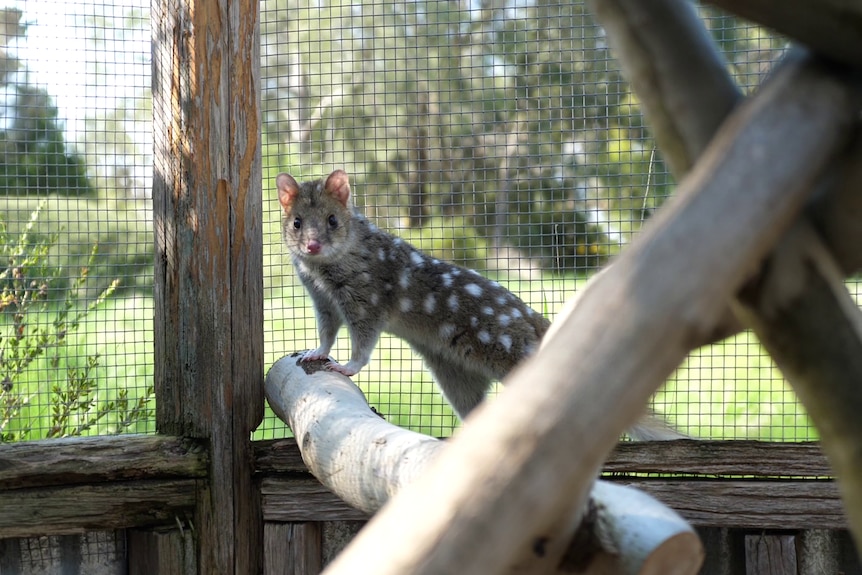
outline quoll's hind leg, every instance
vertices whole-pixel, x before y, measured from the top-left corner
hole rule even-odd
[[[456,363],[453,357],[422,348],[414,345],[415,350],[422,356],[444,396],[460,419],[464,420],[471,411],[483,401],[492,381],[487,375],[466,368]]]

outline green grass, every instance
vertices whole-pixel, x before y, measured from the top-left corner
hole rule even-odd
[[[817,439],[817,435],[783,377],[750,333],[695,351],[675,373],[655,398],[655,408],[686,432],[696,437],[733,439],[738,438],[793,441]],[[122,386],[135,398],[153,381],[152,332],[153,301],[150,295],[117,295],[90,316],[69,344],[69,354],[63,365],[80,365],[88,354],[100,353],[100,365],[96,372],[103,398],[112,398]],[[373,406],[391,422],[426,434],[448,436],[458,424],[421,362],[403,342],[385,335],[376,349],[370,365],[354,378]],[[264,312],[266,340],[265,369],[281,356],[317,345],[315,321],[308,301],[286,264],[280,277],[270,278]],[[545,282],[505,281],[507,286],[520,294],[536,308],[552,316],[561,306],[565,295],[583,287],[584,278],[553,279]],[[47,373],[44,365],[26,382],[32,396],[27,417],[44,417]],[[254,435],[255,439],[286,437],[290,432],[267,407],[264,421]],[[343,362],[350,356],[347,332],[342,331],[332,355]],[[133,431],[153,432],[152,422]],[[109,433],[109,427],[96,427],[91,433]]]

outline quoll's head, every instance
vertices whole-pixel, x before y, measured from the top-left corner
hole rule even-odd
[[[346,242],[352,215],[349,179],[344,170],[335,170],[325,179],[311,181],[300,184],[290,175],[286,173],[279,174],[276,179],[279,201],[283,211],[282,232],[284,242],[293,255],[305,258],[327,258],[346,248]]]

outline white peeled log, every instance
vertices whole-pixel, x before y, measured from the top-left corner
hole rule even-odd
[[[324,362],[298,363],[299,355],[281,357],[270,369],[265,379],[265,396],[276,415],[290,427],[298,442],[303,460],[311,473],[322,483],[353,507],[370,514],[376,511],[403,485],[410,482],[424,467],[441,445],[437,439],[403,429],[388,423],[370,408],[361,390],[343,375],[321,369]]]
[[[363,393],[347,378],[337,373],[321,370],[322,362],[299,364],[297,355],[282,357],[270,368],[265,381],[266,397],[275,413],[291,427],[297,439],[304,462],[320,482],[356,509],[373,514],[402,488],[423,472],[434,457],[446,447],[446,442],[400,428],[387,422],[369,407]],[[582,522],[582,510],[562,510],[559,524],[565,533],[533,535],[537,542],[549,539],[575,542],[564,558],[566,566],[576,565],[581,573],[668,574],[695,574],[703,559],[703,549],[696,534],[680,516],[650,496],[633,488],[596,481],[585,508],[591,510]],[[512,555],[507,573],[564,573],[559,565],[552,565],[542,557],[537,543],[536,552],[529,557]],[[380,561],[342,564],[337,560],[327,573],[366,573]],[[378,558],[385,557],[388,538],[384,535],[378,539]],[[421,502],[413,512],[422,518],[433,501]],[[507,503],[503,501],[489,509],[489,513],[499,513]],[[444,543],[437,552],[449,553]],[[511,529],[521,529],[516,523]]]

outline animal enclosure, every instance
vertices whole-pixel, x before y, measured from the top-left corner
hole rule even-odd
[[[138,3],[29,3],[6,9],[2,195],[8,267],[4,276],[4,353],[0,355],[3,447],[0,453],[0,572],[42,572],[75,567],[80,572],[314,572],[339,548],[337,530],[351,531],[366,517],[335,498],[309,476],[285,425],[262,402],[263,370],[287,353],[317,346],[314,317],[282,246],[274,179],[281,170],[307,180],[342,167],[350,173],[358,203],[369,218],[437,257],[461,263],[499,281],[550,318],[599,271],[633,246],[677,189],[671,160],[655,144],[640,102],[622,74],[606,32],[582,3],[477,5],[430,2],[400,3],[176,2]],[[605,466],[609,478],[639,487],[678,509],[702,531],[710,567],[749,565],[776,552],[806,573],[821,559],[848,572],[859,572],[832,470],[814,444],[708,441],[714,439],[804,441],[818,438],[796,397],[751,332],[693,352],[653,400],[655,409],[703,443],[664,447],[623,444]],[[432,436],[447,437],[458,424],[417,357],[399,341],[385,337],[356,381],[386,420]],[[744,94],[755,93],[789,49],[787,38],[706,5],[698,13]],[[697,242],[693,232],[665,260],[669,265]],[[332,354],[341,361],[350,354],[344,333]],[[858,307],[860,282],[845,281]],[[631,318],[609,314],[602,329]],[[79,435],[59,443],[21,441]],[[641,340],[663,340],[660,332],[637,334]],[[718,223],[735,218],[729,210],[716,215]]]

